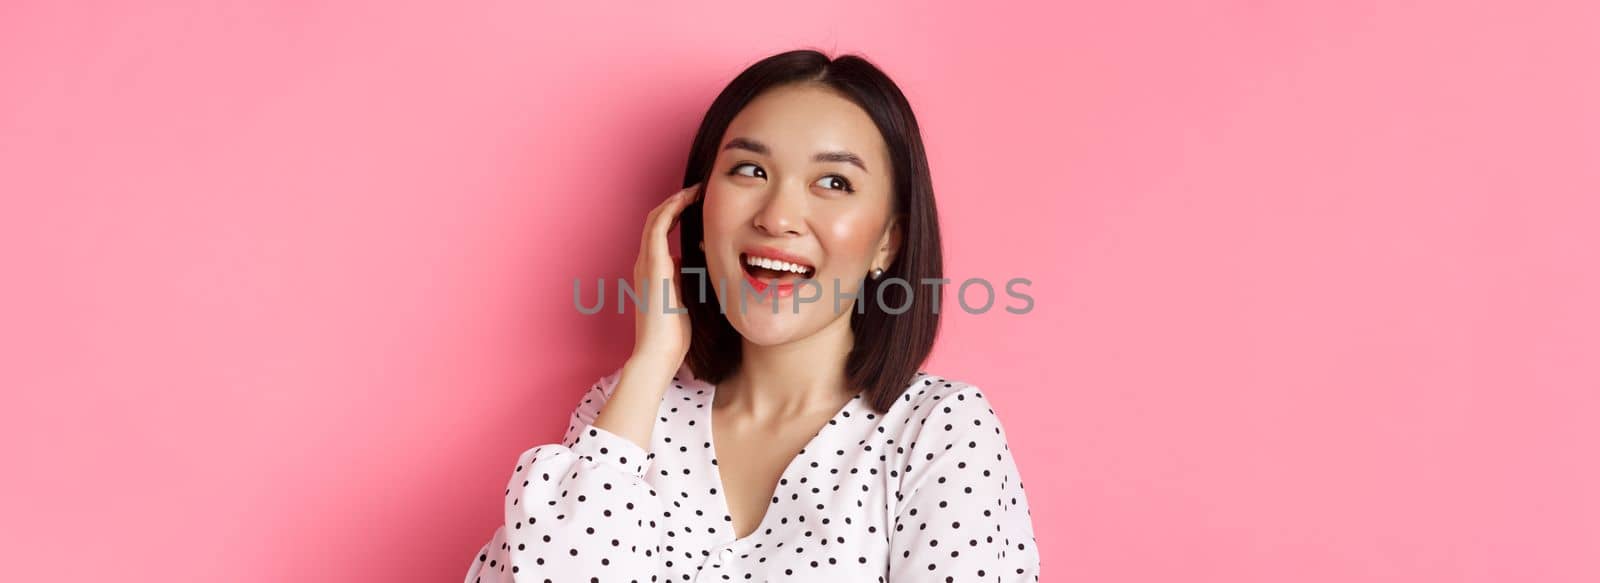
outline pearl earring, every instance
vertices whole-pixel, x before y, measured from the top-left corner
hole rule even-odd
[[[871,278],[875,280],[880,278],[885,271],[881,268],[874,268],[871,273]]]

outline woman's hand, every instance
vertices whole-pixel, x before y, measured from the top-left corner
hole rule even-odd
[[[644,308],[635,310],[635,340],[632,359],[649,362],[675,370],[687,353],[691,337],[690,320],[687,313],[668,313],[667,305],[678,311],[683,308],[678,260],[669,253],[668,237],[681,212],[699,196],[703,182],[674,193],[647,214],[638,257],[633,270],[633,288],[645,299]]]

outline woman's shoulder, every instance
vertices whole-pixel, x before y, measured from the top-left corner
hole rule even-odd
[[[903,392],[891,410],[900,410],[901,414],[916,418],[925,418],[933,412],[960,407],[966,409],[977,407],[988,408],[986,395],[980,387],[973,383],[920,370]]]
[[[920,431],[924,426],[936,426],[942,429],[946,424],[958,433],[970,433],[977,430],[987,433],[1003,442],[1005,434],[1001,413],[991,400],[988,392],[976,383],[929,373],[919,373],[917,378],[906,390],[901,399],[894,408],[904,410],[902,414],[907,427]]]
[[[900,475],[891,472],[891,477],[900,479],[900,491],[907,492],[914,490],[935,475],[942,475],[970,467],[996,479],[1005,479],[1015,470],[1009,452],[1008,438],[1000,418],[985,392],[975,383],[928,373],[919,373],[917,379],[908,387],[895,407],[901,417],[891,420],[899,429],[890,431],[895,446],[890,457],[891,463]]]
[[[883,420],[892,434],[902,443],[909,445],[931,430],[950,437],[973,436],[962,441],[992,442],[996,447],[1005,448],[1006,437],[1000,417],[984,390],[975,383],[926,372],[919,372],[884,416]]]

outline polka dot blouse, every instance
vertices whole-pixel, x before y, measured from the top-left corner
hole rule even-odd
[[[994,582],[1038,581],[1040,564],[1025,491],[998,418],[978,387],[922,373],[887,413],[879,416],[861,395],[852,398],[818,431],[783,471],[759,526],[746,537],[736,538],[709,431],[714,385],[694,378],[684,365],[663,398],[648,452],[630,440],[591,425],[619,379],[620,369],[589,388],[574,412],[561,444],[538,445],[520,454],[505,491],[504,521],[472,559],[465,583],[765,581]]]

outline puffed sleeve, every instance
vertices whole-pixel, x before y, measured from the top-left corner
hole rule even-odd
[[[1037,582],[1041,566],[1029,510],[1018,468],[1011,456],[1000,421],[978,387],[966,386],[931,403],[928,414],[917,424],[905,448],[894,519],[891,530],[890,582],[964,581]]]
[[[473,558],[464,583],[497,583],[559,581],[599,578],[604,581],[650,580],[654,573],[662,534],[657,519],[662,509],[655,491],[644,479],[654,455],[628,439],[591,425],[620,378],[620,369],[603,378],[587,391],[573,413],[561,444],[542,444],[521,453],[505,490],[504,521]]]

